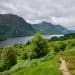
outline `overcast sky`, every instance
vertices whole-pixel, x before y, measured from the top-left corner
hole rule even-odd
[[[13,13],[23,17],[25,20],[31,23],[38,23],[42,21],[46,21],[57,24],[60,24],[70,29],[75,29],[75,0],[0,0],[0,13],[2,14],[9,13]]]

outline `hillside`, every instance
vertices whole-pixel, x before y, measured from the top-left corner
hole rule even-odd
[[[34,35],[31,41],[27,41],[29,42],[25,44],[17,44],[11,47],[4,48],[0,48],[0,75],[75,75],[75,39],[72,38],[72,39],[63,40],[57,41],[58,40],[54,41],[50,41],[42,38],[43,37],[39,34],[35,34],[37,35]],[[71,73],[69,74],[65,73],[67,72]],[[66,66],[67,70],[65,68]]]
[[[34,33],[34,29],[32,27],[30,23],[29,25],[26,21],[25,22],[23,18],[16,15],[8,14],[2,14],[4,15],[0,14],[0,38],[5,39],[7,37],[8,38],[9,37],[13,37],[26,36],[32,35]]]
[[[33,28],[38,32],[42,32],[40,33],[48,35],[53,34],[66,34],[70,33],[70,31],[64,27],[60,25],[55,25],[51,23],[43,22],[42,23],[36,24],[33,25]]]

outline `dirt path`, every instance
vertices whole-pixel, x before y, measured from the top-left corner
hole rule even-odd
[[[61,57],[60,59],[60,63],[61,61],[59,69],[62,71],[63,75],[71,75],[68,69],[66,64],[65,63],[65,59],[64,61]]]

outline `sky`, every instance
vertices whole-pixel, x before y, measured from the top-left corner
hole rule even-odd
[[[68,28],[69,29],[75,29],[75,0],[0,0],[0,14],[5,14],[10,13],[18,15],[22,17],[28,22],[33,24],[34,23],[39,23],[43,21],[45,21],[55,24],[59,24],[63,25],[63,26]]]

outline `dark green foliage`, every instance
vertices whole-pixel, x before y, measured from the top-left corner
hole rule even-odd
[[[61,51],[64,51],[65,50],[67,45],[65,44],[67,43],[61,42],[63,43],[59,43],[59,47]]]
[[[64,35],[64,37],[72,39],[73,38],[75,38],[75,33],[72,33]]]
[[[0,48],[0,59],[1,61],[1,56],[3,48]]]
[[[9,67],[11,67],[17,63],[16,55],[15,51],[11,48],[5,48],[2,52],[2,60],[4,64],[4,69],[7,70],[11,68]]]
[[[58,37],[53,37],[50,39],[48,40],[51,41],[61,41],[69,39],[74,39],[75,37],[75,33],[71,33],[69,34],[65,34],[64,36]]]
[[[64,51],[66,48],[66,44],[62,42],[59,43],[55,45],[54,46],[54,51],[57,53],[61,51]]]
[[[5,69],[5,64],[0,61],[0,72],[3,72]]]
[[[27,54],[29,59],[31,59],[38,58],[38,54],[40,54],[36,52],[37,48],[38,48],[37,45],[32,44],[28,46],[27,51],[28,49]]]
[[[27,41],[26,45],[30,45],[31,43],[28,39],[28,43]]]
[[[22,54],[22,59],[28,59],[28,56],[26,52]]]
[[[43,56],[47,54],[48,52],[48,44],[47,40],[43,39],[41,35],[38,33],[33,37],[33,38],[30,45],[29,44],[28,49],[29,53],[28,51],[28,57],[32,59],[34,58],[38,58]]]
[[[0,35],[0,41],[6,40],[8,38],[4,35]]]

